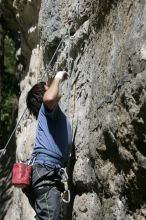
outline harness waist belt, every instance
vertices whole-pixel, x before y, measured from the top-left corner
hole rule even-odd
[[[41,152],[42,153],[37,153],[37,155],[35,157],[35,163],[46,164],[47,164],[51,166],[53,165],[53,168],[55,165],[59,165],[60,167],[64,167],[64,163],[62,158],[55,157],[55,156],[54,154],[50,155],[48,152],[48,154]]]

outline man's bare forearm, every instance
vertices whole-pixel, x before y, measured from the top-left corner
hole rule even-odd
[[[48,110],[52,110],[56,103],[60,100],[61,96],[59,94],[59,87],[60,83],[67,79],[67,75],[65,71],[61,71],[57,73],[54,79],[49,87],[46,87],[46,91],[43,97],[43,101]]]

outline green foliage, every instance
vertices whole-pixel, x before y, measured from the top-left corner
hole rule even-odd
[[[10,131],[12,123],[12,117],[14,110],[15,109],[16,109],[17,104],[18,88],[18,84],[15,75],[15,67],[16,63],[15,54],[15,48],[12,40],[7,36],[6,35],[4,42],[4,70],[2,74],[2,90],[1,88],[2,94],[1,108],[0,115],[1,124],[0,135],[0,148],[3,148],[6,143],[9,136]]]
[[[12,75],[14,75],[15,71],[15,50],[12,40],[7,36],[6,35],[4,42],[4,59],[5,73]]]

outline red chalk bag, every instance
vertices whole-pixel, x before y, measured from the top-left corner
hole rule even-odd
[[[31,178],[32,166],[24,163],[22,162],[18,162],[20,163],[14,163],[12,173],[12,183],[15,187],[24,188],[30,185],[31,183]]]

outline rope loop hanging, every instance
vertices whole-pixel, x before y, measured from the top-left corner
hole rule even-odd
[[[27,108],[25,108],[25,109],[17,123],[10,136],[5,146],[1,151],[2,151],[0,155],[0,160],[2,157],[3,156],[4,156],[6,152],[8,146],[12,138],[15,133],[16,130],[20,123],[27,111]]]

